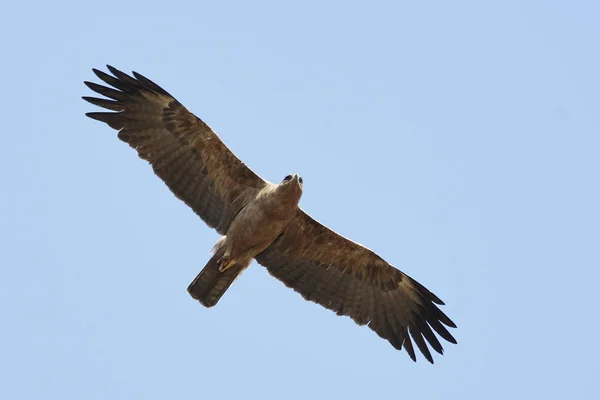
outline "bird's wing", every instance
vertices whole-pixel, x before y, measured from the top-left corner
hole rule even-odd
[[[137,150],[139,157],[149,162],[158,176],[162,179],[175,195],[183,201],[211,227],[215,228],[220,234],[225,234],[234,216],[244,204],[247,197],[264,186],[265,182],[236,157],[225,145],[211,128],[189,111],[166,91],[145,77],[135,72],[132,77],[112,67],[107,66],[113,76],[98,70],[93,70],[98,77],[113,88],[89,82],[84,83],[92,90],[108,98],[82,97],[89,102],[112,111],[86,113],[88,117],[104,122],[118,131],[118,138]]]
[[[299,208],[298,213],[287,228],[273,244],[256,257],[257,261],[266,267],[269,273],[300,294],[306,299],[317,303],[341,315],[349,316],[359,325],[367,325],[381,337],[387,340],[397,349],[405,348],[412,359],[416,359],[411,337],[428,361],[434,363],[426,342],[438,353],[443,354],[443,348],[433,331],[452,344],[457,342],[445,327],[457,327],[436,305],[444,304],[438,297],[413,279],[389,264],[372,251],[334,232],[316,221]]]

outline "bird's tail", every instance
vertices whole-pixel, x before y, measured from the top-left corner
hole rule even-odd
[[[223,272],[219,272],[219,265],[218,261],[222,255],[222,251],[217,251],[202,270],[191,283],[188,288],[188,293],[206,307],[211,307],[215,305],[237,277],[244,270],[244,266],[236,265],[231,266]]]

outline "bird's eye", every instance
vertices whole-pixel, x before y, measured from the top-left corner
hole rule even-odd
[[[292,179],[292,175],[288,175],[282,180],[286,182],[291,180]]]
[[[302,177],[299,177],[299,183],[302,184],[303,184],[303,180]]]

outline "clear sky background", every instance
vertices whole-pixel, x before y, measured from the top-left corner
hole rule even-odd
[[[263,1],[9,2],[0,16],[2,137],[0,215],[0,399],[237,399],[355,399],[378,398],[464,399],[593,398],[598,391],[598,307],[600,196],[600,4],[596,1],[305,1],[299,2]],[[300,172],[306,184],[301,206],[331,228],[377,251],[384,258],[428,287],[448,303],[443,309],[459,326],[453,333],[458,341],[431,365],[420,356],[416,364],[369,330],[303,299],[255,264],[236,282],[215,309],[205,309],[187,295],[186,287],[206,262],[217,234],[205,226],[107,126],[83,116],[95,108],[79,98],[92,93],[81,82],[95,79],[91,67],[102,68],[107,62],[126,71],[136,70],[160,84],[215,129],[238,156],[264,178],[277,182],[288,173]]]

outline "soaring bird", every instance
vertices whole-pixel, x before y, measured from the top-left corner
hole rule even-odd
[[[237,277],[255,260],[266,268],[270,274],[309,300],[324,306],[339,315],[350,316],[358,325],[366,325],[399,350],[404,348],[412,360],[417,361],[412,340],[427,360],[434,363],[429,347],[443,355],[443,348],[435,333],[448,342],[457,343],[446,327],[457,327],[437,306],[445,304],[435,294],[367,248],[338,234],[315,220],[298,206],[303,190],[303,179],[297,174],[288,174],[277,185],[262,179],[234,155],[211,128],[158,85],[136,72],[131,76],[107,65],[111,75],[93,68],[96,76],[108,86],[85,82],[90,89],[104,97],[82,97],[86,101],[111,111],[86,113],[88,117],[105,123],[118,132],[118,138],[136,150],[140,158],[149,162],[158,177],[209,226],[222,235],[213,248],[213,256],[188,287],[188,293],[206,307],[214,306]]]

